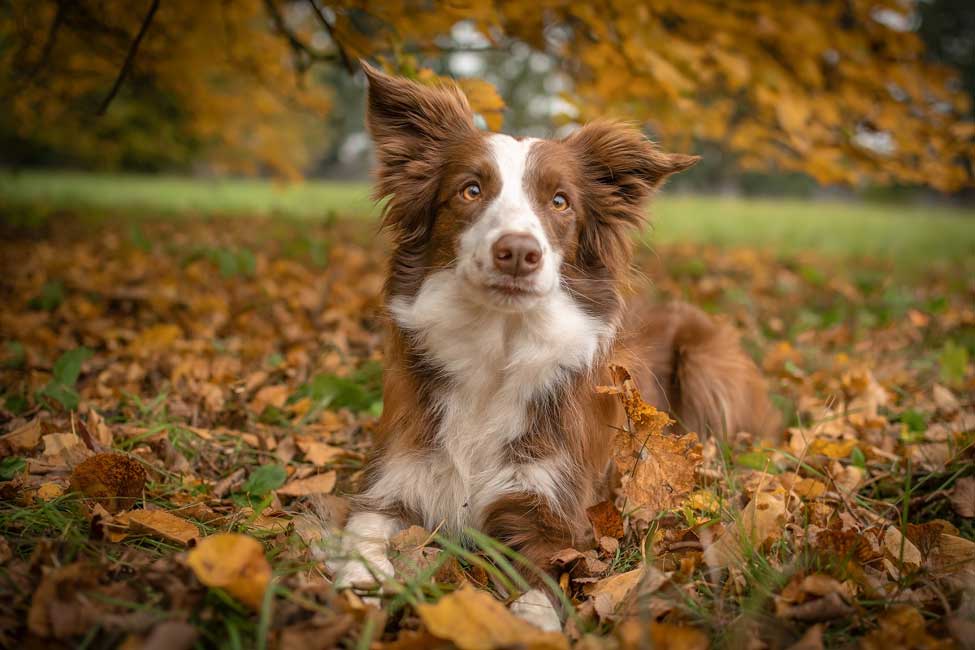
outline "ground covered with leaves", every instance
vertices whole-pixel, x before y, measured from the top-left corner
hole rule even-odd
[[[383,246],[370,225],[233,220],[97,222],[61,217],[27,227],[5,226],[0,247],[0,338],[0,647],[249,648],[583,648],[587,650],[643,648],[971,648],[975,636],[975,288],[971,265],[901,273],[889,263],[674,245],[641,254],[639,291],[686,299],[733,321],[767,374],[785,421],[780,439],[769,445],[743,434],[723,445],[668,433],[666,417],[641,403],[621,368],[614,387],[630,413],[630,427],[616,435],[616,460],[623,479],[616,499],[590,509],[597,548],[564,549],[555,559],[561,573],[549,584],[570,608],[563,634],[541,633],[513,618],[503,606],[523,589],[516,553],[478,535],[465,547],[415,527],[394,538],[391,551],[398,572],[376,609],[366,594],[336,593],[318,556],[321,515],[339,519],[357,485],[381,404],[381,329],[378,298],[383,278]]]

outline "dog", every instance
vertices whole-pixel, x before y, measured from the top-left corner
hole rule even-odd
[[[693,166],[699,157],[664,152],[632,126],[607,120],[587,124],[562,140],[519,138],[479,131],[464,94],[454,85],[427,86],[385,74],[364,63],[368,83],[367,126],[377,148],[376,199],[386,199],[382,219],[394,242],[383,297],[388,320],[382,411],[374,446],[343,537],[344,558],[331,561],[338,586],[372,586],[393,574],[386,543],[398,531],[413,523],[461,539],[468,526],[495,537],[546,571],[554,552],[592,540],[585,509],[610,495],[609,472],[613,428],[626,422],[617,399],[593,389],[611,383],[610,364],[626,366],[650,403],[672,414],[680,428],[717,436],[744,430],[761,435],[776,425],[760,372],[740,347],[736,333],[689,305],[627,307],[623,298],[631,265],[633,232],[644,226],[648,199],[668,176]],[[535,587],[513,602],[512,611],[544,629],[560,629],[560,616],[533,573],[525,575]]]

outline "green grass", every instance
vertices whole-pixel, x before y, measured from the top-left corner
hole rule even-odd
[[[665,192],[655,203],[653,243],[695,242],[729,246],[758,246],[785,253],[807,250],[838,256],[891,258],[914,267],[936,263],[975,262],[975,207],[956,208],[848,201],[757,199],[669,195]],[[194,179],[177,177],[47,172],[0,173],[0,205],[28,206],[53,212],[60,209],[122,211],[132,215],[256,215],[314,219],[335,216],[376,216],[368,184],[361,182],[315,181],[286,185],[255,179]]]

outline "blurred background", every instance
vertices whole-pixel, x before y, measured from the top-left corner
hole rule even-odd
[[[547,137],[562,136],[589,118],[608,115],[635,121],[665,148],[703,155],[703,163],[672,182],[658,208],[657,237],[663,240],[686,238],[873,253],[972,254],[975,144],[975,4],[967,0],[670,1],[390,2],[303,0],[242,0],[200,3],[189,0],[6,0],[0,11],[0,202],[39,209],[88,208],[166,212],[273,214],[307,217],[374,214],[367,192],[371,149],[363,124],[364,81],[356,63],[363,58],[428,84],[449,77],[459,79],[485,129]]]

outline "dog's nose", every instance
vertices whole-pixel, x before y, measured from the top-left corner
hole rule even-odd
[[[541,266],[542,256],[542,251],[538,241],[534,236],[526,233],[512,233],[501,236],[493,245],[492,250],[494,265],[499,272],[516,277],[529,275],[537,270]]]

